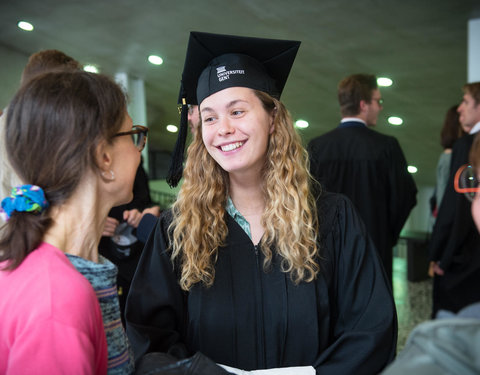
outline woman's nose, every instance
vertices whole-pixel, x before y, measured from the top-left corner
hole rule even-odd
[[[235,129],[228,118],[225,118],[220,120],[220,124],[218,130],[219,135],[225,136],[223,135],[225,135],[234,133]]]

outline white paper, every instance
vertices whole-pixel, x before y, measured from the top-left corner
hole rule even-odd
[[[257,370],[247,371],[239,369],[224,365],[218,364],[222,367],[227,371],[239,375],[250,375],[248,374],[255,375],[316,375],[315,369],[311,366],[286,367],[282,368],[277,368],[261,370]]]

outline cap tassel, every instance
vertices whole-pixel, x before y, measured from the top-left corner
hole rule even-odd
[[[184,98],[182,100],[181,115],[180,126],[178,135],[177,140],[172,153],[172,157],[170,167],[167,176],[167,182],[170,187],[176,187],[182,177],[183,173],[183,163],[185,146],[188,130],[188,107]]]

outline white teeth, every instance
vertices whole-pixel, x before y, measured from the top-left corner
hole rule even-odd
[[[227,152],[227,151],[231,151],[240,147],[243,145],[243,142],[236,142],[234,143],[222,146],[221,147],[222,151]]]

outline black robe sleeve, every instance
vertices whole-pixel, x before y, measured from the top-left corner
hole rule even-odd
[[[387,218],[391,221],[389,227],[390,231],[389,235],[390,243],[388,243],[389,249],[396,245],[402,229],[411,211],[417,202],[416,199],[417,190],[416,185],[412,176],[408,171],[407,163],[397,139],[389,136],[390,147],[386,148],[388,154],[386,159],[391,163],[387,168],[388,172],[388,204],[389,210]]]
[[[126,330],[137,362],[145,354],[149,352],[165,352],[171,354],[180,359],[185,358],[190,355],[182,341],[181,327],[186,319],[184,305],[185,294],[180,288],[177,281],[177,276],[173,267],[166,247],[168,243],[167,230],[170,220],[170,210],[161,215],[156,226],[154,234],[149,237],[144,249],[127,298],[126,319],[127,323]]]
[[[393,360],[396,351],[397,331],[397,318],[393,296],[373,243],[367,234],[363,223],[348,198],[338,194],[323,199],[319,208],[324,217],[323,231],[325,255],[325,260],[329,267],[331,302],[331,338],[327,348],[320,354],[315,366],[318,374],[376,374]]]

